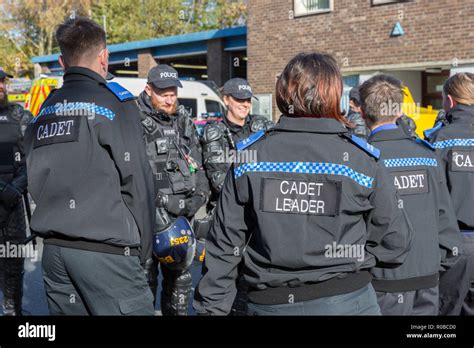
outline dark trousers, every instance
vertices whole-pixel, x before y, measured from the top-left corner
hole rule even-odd
[[[24,276],[24,257],[0,257],[0,285],[4,295],[3,311],[4,315],[22,315],[23,280]],[[23,203],[19,203],[7,216],[0,216],[0,244],[6,248],[8,244],[13,245],[19,245],[26,239],[26,226],[25,213]]]
[[[381,315],[375,292],[371,284],[350,293],[289,304],[267,305],[256,304],[249,302],[247,314],[253,316],[282,316],[289,315],[293,316],[310,315]]]
[[[459,261],[446,271],[440,273],[440,282],[439,286],[440,294],[440,306],[439,315],[474,315],[474,234],[463,234],[464,239],[463,248],[463,253],[460,257]]]
[[[53,245],[45,244],[42,259],[43,275],[49,308],[51,315],[154,315],[153,296],[148,285],[144,271],[139,262],[138,256],[130,256],[110,254],[62,247]]]
[[[439,303],[439,290],[437,286],[432,288],[416,290],[404,292],[376,292],[377,296],[377,299],[381,309],[382,315],[438,315]]]

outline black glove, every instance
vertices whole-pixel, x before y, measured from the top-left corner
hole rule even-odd
[[[0,190],[0,204],[10,209],[14,207],[21,201],[22,197],[22,195],[20,191],[14,186],[10,184],[5,184],[2,189],[1,187]]]
[[[167,195],[167,199],[165,207],[167,211],[175,216],[181,216],[184,214],[185,204],[185,199],[181,198],[176,197],[178,196],[169,195],[168,197]]]
[[[199,209],[202,206],[206,203],[207,199],[205,195],[197,193],[191,197],[186,199],[185,202],[185,207],[182,214],[188,218],[192,218],[196,213]]]

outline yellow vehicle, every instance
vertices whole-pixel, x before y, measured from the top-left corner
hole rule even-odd
[[[8,97],[9,102],[24,102],[26,99],[28,95],[29,94],[20,93],[22,94],[9,94]]]
[[[24,103],[29,92],[31,88],[31,80],[27,78],[12,78],[8,80],[7,86],[8,94],[8,98],[9,102],[18,103]]]
[[[438,110],[432,108],[432,106],[422,107],[415,103],[410,90],[406,87],[404,87],[404,91],[405,95],[402,110],[403,113],[414,120],[417,126],[416,131],[417,135],[421,138],[424,139],[423,131],[434,127],[435,120],[438,114]]]
[[[62,77],[58,76],[54,77],[41,77],[33,81],[31,89],[29,94],[27,95],[25,105],[25,109],[29,110],[33,115],[33,116],[37,116],[38,113],[42,104],[53,89],[59,88],[62,81]]]

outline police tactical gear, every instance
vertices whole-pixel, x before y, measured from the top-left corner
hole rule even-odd
[[[155,203],[157,207],[157,222],[155,238],[155,256],[150,272],[149,284],[156,301],[156,294],[158,283],[158,267],[161,266],[163,277],[163,290],[161,294],[161,310],[164,315],[187,315],[192,283],[191,275],[188,269],[195,256],[196,241],[191,228],[185,217],[192,219],[199,208],[206,203],[209,189],[208,182],[202,167],[202,154],[195,127],[191,119],[179,107],[176,115],[170,115],[154,110],[149,96],[144,92],[139,96],[138,104],[141,111],[143,129],[145,134],[146,152],[151,166],[155,181]],[[177,231],[175,224],[183,224],[185,220],[187,226]],[[168,83],[173,77],[163,75],[164,82]],[[168,221],[176,221],[169,226],[165,226]],[[184,235],[180,235],[181,231],[186,231]]]
[[[163,113],[155,112],[146,93],[142,93],[139,98],[139,106],[142,112],[142,124],[144,128],[147,151],[148,156],[155,180],[155,191],[156,197],[161,197],[166,201],[164,205],[168,212],[176,216],[184,214],[188,217],[192,217],[199,208],[207,199],[207,184],[205,174],[201,168],[201,150],[192,120],[184,114],[169,116]],[[199,206],[195,204],[198,199],[202,202]],[[188,199],[196,196],[199,198]]]
[[[31,114],[20,106],[15,104],[7,104],[6,108],[0,108],[0,244],[4,246],[9,244],[20,245],[26,237],[26,224],[24,207],[21,199],[27,188],[27,178],[23,139],[25,128],[32,118]],[[1,286],[4,296],[3,311],[5,315],[22,315],[22,308],[24,261],[24,257],[0,257],[0,266],[3,282]],[[4,71],[0,70],[0,75]]]
[[[225,178],[225,176],[231,164],[227,158],[230,150],[236,150],[236,144],[246,139],[258,131],[272,129],[273,123],[262,116],[249,115],[246,119],[245,124],[241,126],[234,124],[225,117],[221,123],[210,123],[206,125],[203,131],[203,135],[201,140],[203,149],[203,156],[204,166],[212,188],[214,196],[217,197]]]

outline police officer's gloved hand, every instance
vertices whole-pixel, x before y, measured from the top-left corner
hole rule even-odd
[[[202,194],[198,193],[187,199],[185,201],[185,207],[183,210],[183,215],[187,217],[188,218],[192,218],[196,213],[199,209],[202,206],[206,203],[207,199],[205,194]]]
[[[0,188],[0,204],[8,208],[12,208],[16,206],[21,200],[22,199],[22,195],[20,191],[13,185],[6,183],[8,184],[3,184]]]
[[[185,208],[185,201],[183,198],[179,198],[175,196],[169,195],[166,204],[166,210],[170,213],[176,216],[182,216]]]

